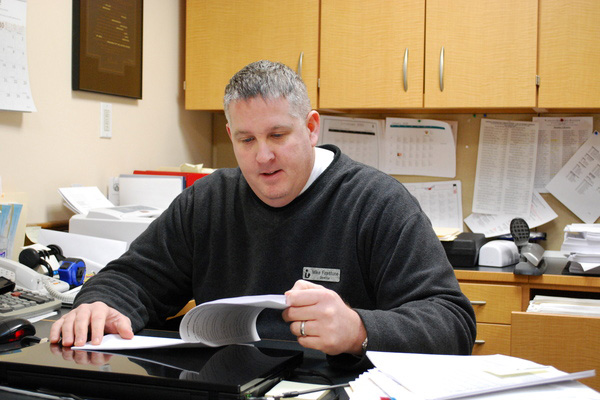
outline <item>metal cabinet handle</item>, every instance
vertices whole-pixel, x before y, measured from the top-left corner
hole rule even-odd
[[[444,81],[443,77],[444,73],[444,56],[445,50],[444,52],[444,47],[442,46],[440,54],[439,71],[439,81],[440,91],[442,91],[443,93],[444,87]]]
[[[407,75],[408,61],[408,48],[405,49],[403,64],[403,81],[405,93],[407,91],[408,87],[408,79]]]
[[[470,301],[471,305],[485,305],[486,303],[486,301]]]
[[[476,339],[474,343],[475,344],[485,344],[485,340],[480,339]]]
[[[301,78],[302,76],[302,71],[303,57],[304,53],[302,52],[301,52],[299,57],[297,69],[297,73]]]

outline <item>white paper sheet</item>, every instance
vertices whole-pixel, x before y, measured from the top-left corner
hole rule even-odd
[[[354,118],[330,116],[321,116],[321,128],[319,140],[319,144],[333,144],[340,148],[340,150],[354,160],[374,167],[379,169],[379,142],[382,132],[384,124],[384,120]]]
[[[414,183],[403,183],[408,190],[418,201],[421,207],[432,223],[433,227],[440,228],[454,228],[462,232],[463,230],[461,181],[457,180],[451,181],[432,182]]]
[[[500,120],[483,119],[481,123],[472,212],[487,214],[507,214],[525,217],[529,215],[533,190],[537,145],[538,125],[534,122],[506,121]]]
[[[542,193],[547,193],[546,186],[552,178],[587,140],[593,133],[593,117],[534,117],[531,121],[539,123],[538,145],[534,188]]]
[[[547,186],[548,191],[567,207],[585,223],[594,223],[600,215],[600,134],[596,131],[554,177]]]
[[[487,393],[514,388],[526,387],[539,384],[573,380],[596,375],[593,371],[585,371],[573,374],[569,374],[549,366],[542,365],[523,359],[503,355],[471,356],[458,356],[423,354],[375,352],[370,351],[366,354],[375,366],[414,394],[426,399],[446,400]],[[435,385],[430,384],[435,376]]]
[[[510,221],[517,216],[511,215],[499,215],[474,213],[465,218],[466,224],[472,232],[479,233],[483,233],[486,237],[493,237],[510,233]],[[528,216],[524,218],[530,228],[534,228],[549,222],[557,217],[557,215],[540,194],[534,191],[532,199],[530,212]]]
[[[456,177],[456,147],[451,127],[448,123],[441,121],[419,119],[387,118],[382,140],[384,145],[380,147],[380,169],[388,174],[409,175],[434,176],[452,178]]]
[[[93,187],[72,187],[58,188],[59,192],[63,198],[65,206],[72,210],[74,213],[86,215],[91,209],[98,208],[115,207],[101,192],[97,187]]]
[[[36,111],[30,88],[26,44],[26,20],[27,2],[18,0],[2,0],[0,10],[0,110],[6,110],[32,112]]]

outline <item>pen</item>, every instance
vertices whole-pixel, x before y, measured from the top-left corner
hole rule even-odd
[[[313,393],[315,392],[334,389],[338,388],[347,387],[349,386],[349,383],[342,383],[344,384],[339,384],[319,387],[305,390],[297,391],[293,391],[287,392],[277,395],[270,396],[264,397],[248,397],[248,400],[277,400],[285,398],[296,397],[303,394]]]

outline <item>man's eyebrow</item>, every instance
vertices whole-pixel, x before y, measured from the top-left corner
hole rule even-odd
[[[275,125],[269,128],[268,131],[269,132],[284,130],[289,130],[293,129],[293,125],[283,124],[278,124],[280,125]],[[252,135],[253,133],[252,131],[245,129],[238,129],[240,130],[235,130],[233,133],[234,136],[247,135]]]

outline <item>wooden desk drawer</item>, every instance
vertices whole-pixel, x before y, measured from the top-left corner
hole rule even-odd
[[[511,324],[511,311],[521,311],[522,301],[522,288],[519,286],[464,283],[459,283],[464,294],[468,297],[472,304],[475,311],[477,322]]]
[[[523,358],[545,365],[551,365],[560,370],[570,373],[593,369],[600,371],[600,317],[516,312],[512,314],[511,347],[511,355],[516,357]],[[583,379],[580,381],[596,390],[600,390],[600,376],[596,375],[595,377]]]
[[[510,355],[511,347],[510,341],[511,339],[511,329],[510,325],[495,324],[477,323],[477,333],[476,342],[473,348],[472,355],[480,355],[501,354]]]

